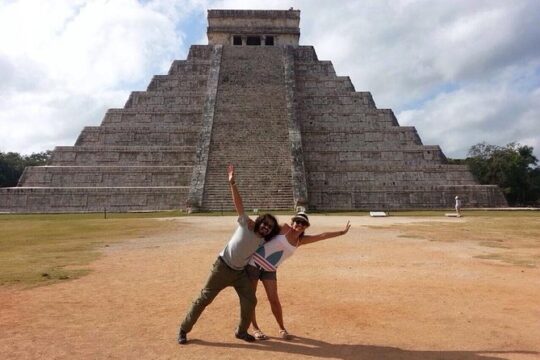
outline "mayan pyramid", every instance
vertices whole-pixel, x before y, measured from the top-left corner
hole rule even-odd
[[[300,11],[208,10],[208,45],[192,45],[186,60],[174,60],[167,75],[154,75],[146,91],[133,91],[123,109],[108,109],[100,126],[90,126],[83,129],[74,146],[59,146],[54,149],[49,166],[31,167],[26,169],[17,187],[0,189],[0,212],[19,212],[140,211],[180,209],[203,210],[231,210],[233,206],[227,184],[226,165],[235,164],[240,189],[246,209],[293,209],[301,205],[309,210],[452,208],[456,194],[461,197],[465,207],[493,207],[507,205],[498,187],[478,185],[465,166],[449,165],[439,146],[423,145],[414,127],[400,126],[391,110],[377,108],[369,92],[357,92],[348,76],[337,76],[330,61],[319,61],[313,46],[300,46]]]

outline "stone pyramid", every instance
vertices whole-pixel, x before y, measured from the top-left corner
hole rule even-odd
[[[140,211],[177,209],[206,210],[231,210],[233,206],[227,184],[226,165],[235,163],[239,185],[246,209],[293,209],[300,206],[313,210],[444,208],[453,207],[455,195],[460,195],[466,207],[493,207],[507,205],[497,186],[478,185],[465,166],[449,165],[439,146],[423,145],[414,127],[401,127],[391,110],[377,108],[369,92],[356,92],[349,78],[336,75],[331,61],[319,61],[313,47],[299,45],[300,11],[208,10],[208,45],[192,45],[186,60],[174,61],[167,75],[155,75],[145,91],[132,92],[123,109],[108,109],[100,126],[84,128],[74,146],[55,147],[49,166],[27,167],[16,188],[0,189],[0,212],[49,212]]]

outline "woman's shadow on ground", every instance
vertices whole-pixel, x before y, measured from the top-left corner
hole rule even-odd
[[[329,343],[324,341],[300,337],[295,337],[290,341],[283,341],[273,338],[267,341],[258,341],[253,344],[249,344],[233,342],[229,343],[211,342],[196,339],[190,340],[190,343],[214,347],[248,349],[256,351],[260,351],[301,355],[322,358],[328,358],[348,360],[392,360],[396,359],[403,360],[498,360],[505,359],[504,354],[530,354],[535,355],[540,353],[531,351],[492,351],[488,350],[482,351],[428,351],[408,350],[392,347],[369,345],[364,345]]]

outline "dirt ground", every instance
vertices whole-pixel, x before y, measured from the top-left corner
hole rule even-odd
[[[238,299],[233,289],[227,289],[207,308],[189,336],[190,343],[182,347],[176,343],[178,325],[206,279],[215,258],[235,228],[235,217],[187,217],[161,220],[174,222],[177,232],[136,239],[102,249],[106,254],[92,265],[93,273],[80,279],[55,285],[30,289],[0,288],[0,358],[5,359],[285,359],[393,359],[419,360],[432,359],[475,360],[498,359],[540,359],[540,270],[475,258],[488,250],[475,242],[447,243],[400,237],[396,230],[367,228],[369,224],[388,225],[426,220],[428,218],[384,218],[325,216],[313,216],[310,233],[339,229],[350,219],[353,227],[346,236],[302,247],[279,268],[278,276],[280,297],[283,305],[286,328],[296,337],[290,342],[278,339],[278,329],[262,288],[258,292],[258,321],[271,340],[249,344],[234,338],[233,333],[239,317]],[[432,220],[428,221],[475,221],[469,218]]]

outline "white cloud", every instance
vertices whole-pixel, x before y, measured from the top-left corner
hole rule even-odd
[[[122,106],[127,99],[130,91],[145,89],[153,74],[166,73],[173,59],[185,57],[187,45],[183,43],[183,34],[176,25],[201,5],[196,2],[176,1],[156,1],[143,4],[134,0],[56,1],[22,1],[0,3],[0,76],[3,80],[0,84],[0,150],[26,153],[50,149],[55,145],[72,145],[84,126],[99,124],[107,108]]]
[[[416,127],[425,144],[438,144],[449,157],[464,157],[471,146],[484,141],[488,143],[502,145],[515,141],[525,145],[534,146],[537,151],[538,135],[540,131],[540,87],[532,92],[526,91],[526,85],[519,91],[519,79],[508,86],[507,74],[502,74],[488,83],[476,83],[461,87],[457,90],[437,95],[434,99],[427,101],[421,108],[410,110],[405,110],[397,114],[401,125],[408,125]]]

